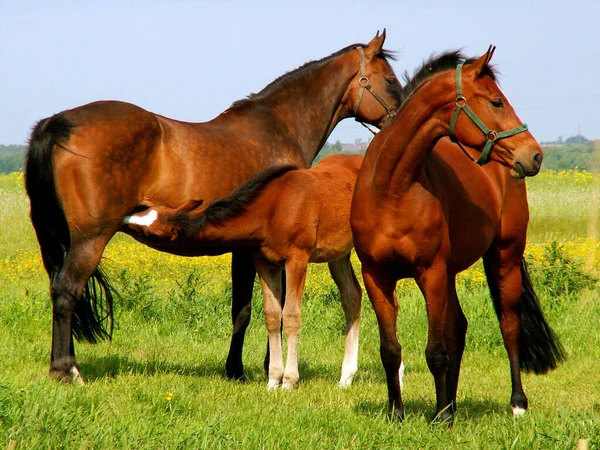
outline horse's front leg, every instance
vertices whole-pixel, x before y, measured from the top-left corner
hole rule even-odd
[[[401,396],[400,381],[400,370],[402,361],[401,348],[397,338],[397,328],[396,323],[398,312],[398,306],[395,292],[396,280],[390,277],[381,266],[371,265],[362,260],[362,268],[364,284],[377,318],[380,335],[380,357],[385,370],[388,392],[388,410],[392,419],[404,420],[405,411]]]
[[[449,366],[446,381],[447,393],[453,413],[456,408],[456,403],[458,384],[461,362],[465,346],[466,335],[468,324],[459,302],[456,290],[456,276],[448,276],[448,286],[447,290],[448,296],[448,302],[446,318],[446,348],[449,358]]]
[[[242,355],[245,333],[250,321],[251,315],[251,305],[255,275],[256,271],[254,267],[253,258],[250,252],[239,251],[232,254],[232,306],[231,310],[233,329],[229,353],[226,362],[226,374],[228,378],[243,380],[245,379],[242,359]]]
[[[282,321],[282,307],[281,300],[282,294],[281,283],[282,269],[278,266],[263,260],[257,258],[255,265],[261,284],[263,293],[265,321],[268,332],[268,337],[269,365],[267,369],[268,379],[268,389],[274,389],[279,387],[284,375],[284,371],[282,351],[281,327]]]
[[[299,378],[297,355],[298,338],[301,326],[301,310],[302,296],[304,291],[309,255],[302,252],[297,252],[299,253],[289,257],[285,267],[286,279],[285,286],[286,284],[285,304],[283,308],[283,328],[286,336],[287,344],[287,355],[282,387],[285,389],[291,389],[297,386]]]
[[[446,328],[448,301],[447,282],[448,277],[445,264],[440,257],[437,262],[422,271],[415,279],[425,298],[428,320],[428,343],[426,349],[426,358],[428,366],[433,377],[436,390],[436,410],[433,421],[439,421],[451,420],[454,412],[447,390],[447,375],[450,361],[446,344]]]

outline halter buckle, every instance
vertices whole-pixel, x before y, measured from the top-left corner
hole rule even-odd
[[[465,96],[459,95],[456,97],[455,104],[456,106],[460,108],[463,108],[467,103]]]
[[[358,82],[360,87],[361,87],[365,88],[369,86],[369,81],[368,77],[364,76],[361,76]]]
[[[486,136],[488,140],[495,142],[498,138],[498,134],[496,131],[492,130],[490,130],[487,134]]]

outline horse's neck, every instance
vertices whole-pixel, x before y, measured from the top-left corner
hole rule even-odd
[[[374,183],[377,188],[398,194],[409,189],[411,184],[419,177],[425,160],[437,141],[447,133],[447,127],[442,124],[450,119],[447,106],[451,101],[447,95],[433,96],[434,102],[426,101],[422,92],[421,95],[415,96],[399,113],[394,122],[395,126],[389,126],[375,138],[383,141],[378,147],[378,154],[373,156],[376,160],[377,169],[374,174]]]
[[[301,153],[300,157],[308,168],[337,124],[349,114],[342,104],[342,100],[350,82],[355,75],[357,68],[351,68],[351,64],[343,62],[352,59],[345,54],[317,66],[309,72],[283,81],[277,89],[244,102],[238,107],[234,106],[214,120],[230,120],[235,117],[243,116],[248,122],[254,133],[266,140],[272,139],[277,134],[277,144]],[[287,150],[280,147],[279,151]]]

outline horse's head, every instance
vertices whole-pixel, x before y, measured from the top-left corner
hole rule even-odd
[[[488,64],[496,47],[490,46],[489,50],[471,63],[459,64],[455,74],[456,99],[449,127],[449,132],[452,139],[468,146],[482,150],[482,155],[478,161],[481,165],[489,158],[499,162],[511,168],[511,175],[515,178],[523,178],[536,175],[540,169],[543,158],[543,151],[538,143],[518,117],[509,101],[497,84],[494,72]]]
[[[381,128],[393,118],[396,113],[400,98],[399,94],[400,84],[388,60],[392,58],[392,54],[383,49],[386,33],[385,28],[380,36],[379,31],[367,46],[357,46],[355,53],[357,74],[350,84],[344,100],[352,109],[353,115],[357,121],[371,124]]]
[[[141,212],[125,217],[124,222],[131,231],[155,238],[164,239],[174,241],[178,240],[182,235],[182,227],[176,221],[180,211],[166,206],[155,206]]]

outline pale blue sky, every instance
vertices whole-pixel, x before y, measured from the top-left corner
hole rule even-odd
[[[498,46],[493,61],[501,72],[500,84],[520,116],[540,142],[581,133],[588,138],[600,138],[600,0],[542,1],[513,0],[495,1],[402,1],[354,0],[252,1],[231,0],[213,1],[116,1],[0,0],[0,144],[24,144],[34,122],[51,114],[95,100],[116,99],[131,102],[162,115],[189,121],[207,121],[226,109],[234,101],[259,90],[285,72],[351,44],[369,41],[379,29],[387,28],[386,48],[398,51],[398,60],[392,64],[398,74],[412,70],[433,52],[463,47],[468,55],[481,55],[491,43]],[[341,123],[330,140],[349,142],[368,137],[368,132],[350,119]]]

